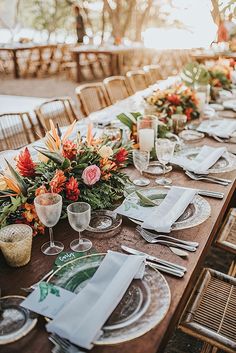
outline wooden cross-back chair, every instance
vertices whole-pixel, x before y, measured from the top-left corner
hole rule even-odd
[[[138,91],[143,90],[148,87],[149,84],[148,84],[145,73],[143,70],[136,70],[132,71],[128,71],[126,75],[128,79],[128,81],[133,92],[134,93]]]
[[[82,112],[85,117],[89,115],[91,113],[95,111],[98,111],[110,105],[111,105],[111,103],[104,86],[103,83],[90,83],[88,84],[84,84],[77,87],[75,91],[77,96],[80,103]]]
[[[113,76],[106,78],[103,82],[110,99],[111,103],[113,104],[120,100],[124,99],[130,96],[130,92],[131,93],[129,88],[125,77],[123,76]]]
[[[22,113],[8,113],[0,115],[0,151],[11,149],[17,149],[22,147],[36,140],[37,138],[31,118],[28,112],[24,112]]]
[[[50,130],[50,124],[49,120],[51,119],[53,121],[54,125],[58,124],[59,126],[60,127],[65,126],[70,124],[75,120],[77,119],[75,111],[73,107],[73,105],[72,101],[69,97],[65,97],[63,98],[57,98],[47,101],[43,103],[38,107],[35,110],[36,115],[39,120],[40,124],[43,128],[45,131]]]
[[[161,69],[160,65],[156,65],[152,64],[153,65],[145,65],[143,68],[143,69],[146,74],[147,79],[150,85],[154,84],[159,80],[161,80],[161,76],[160,71],[161,73]]]

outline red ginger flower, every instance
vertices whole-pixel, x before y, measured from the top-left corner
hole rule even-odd
[[[65,188],[66,190],[66,198],[69,200],[73,201],[77,201],[80,194],[80,189],[79,191],[77,179],[75,179],[72,175],[66,184]]]
[[[59,193],[63,190],[66,179],[66,178],[63,171],[61,170],[56,170],[54,177],[52,179],[49,184],[51,188],[51,192],[55,193]]]
[[[27,146],[20,154],[17,161],[17,168],[19,172],[22,176],[27,177],[34,176],[35,174],[35,164],[32,159],[28,149]]]
[[[193,111],[193,108],[189,107],[190,108],[186,108],[185,113],[187,117],[187,120],[190,121],[191,119],[191,115]]]
[[[179,105],[180,104],[180,100],[179,96],[175,94],[172,94],[167,96],[167,100],[171,103],[175,105]]]
[[[63,144],[63,146],[62,153],[64,157],[70,159],[68,160],[73,160],[75,157],[77,153],[77,148],[76,144],[69,140],[66,140]]]
[[[114,157],[116,164],[119,165],[123,164],[128,158],[128,151],[123,147],[121,147]]]

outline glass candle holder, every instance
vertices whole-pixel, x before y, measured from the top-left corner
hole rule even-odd
[[[30,226],[23,224],[13,224],[0,229],[0,247],[6,261],[10,266],[15,267],[20,267],[25,265],[29,262],[31,257],[32,241],[32,229]]]
[[[155,145],[155,141],[157,137],[157,132],[158,120],[156,116],[150,115],[146,115],[138,118],[137,122],[137,126],[138,136],[139,147],[141,151],[146,151],[151,152]]]
[[[111,126],[112,127],[105,127],[103,133],[103,135],[109,139],[111,141],[117,141],[121,140],[121,132],[120,128],[115,127]]]
[[[182,131],[183,131],[187,122],[187,116],[183,114],[173,114],[172,117],[173,128],[173,132],[176,134],[178,134]]]

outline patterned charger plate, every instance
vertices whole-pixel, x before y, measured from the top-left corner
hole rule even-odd
[[[189,205],[184,212],[179,218],[172,226],[171,230],[181,230],[194,227],[202,223],[210,217],[211,211],[211,207],[207,200],[198,195],[196,195],[193,200]],[[157,198],[160,194],[166,195],[168,191],[164,189],[155,188],[151,188],[145,190],[141,192],[144,196],[150,197],[151,195],[153,200],[155,199],[155,195],[157,195],[155,202],[159,205],[164,200]],[[139,203],[139,198],[135,192],[131,194],[125,199],[132,200],[132,203]],[[142,222],[134,219],[130,219],[135,223],[141,225]]]
[[[235,170],[236,168],[236,157],[233,153],[225,152],[214,165],[210,168],[209,169],[209,174],[213,174],[229,172]],[[187,158],[190,160],[194,159],[200,151],[202,147],[197,147],[195,148],[182,150],[175,155],[180,156],[182,156]]]
[[[103,328],[103,335],[94,343],[97,345],[111,345],[131,340],[144,334],[149,331],[155,326],[160,323],[165,316],[169,308],[171,297],[169,287],[165,279],[159,272],[146,265],[145,273],[142,280],[133,280],[121,301],[108,319]],[[56,285],[76,293],[86,286],[89,280],[96,271],[104,258],[105,254],[94,254],[78,258],[66,264],[55,272],[47,281]]]

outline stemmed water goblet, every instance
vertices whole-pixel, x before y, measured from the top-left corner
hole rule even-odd
[[[49,255],[56,255],[60,253],[64,249],[64,245],[58,241],[54,241],[53,236],[53,231],[52,227],[56,225],[60,219],[62,208],[62,198],[59,194],[53,193],[46,193],[36,197],[34,200],[35,209],[39,219],[42,223],[44,225],[49,228],[50,241],[42,245],[41,250],[44,254]]]
[[[70,247],[73,251],[78,252],[82,252],[87,251],[92,247],[92,243],[89,239],[81,238],[80,233],[88,227],[90,222],[91,216],[91,208],[89,204],[85,202],[74,202],[76,203],[71,203],[67,208],[67,213],[69,222],[72,228],[79,233],[79,238],[74,240],[70,243]]]
[[[150,156],[150,152],[147,151],[135,150],[133,152],[133,162],[136,169],[140,172],[141,176],[142,176],[143,171],[144,171],[148,168]],[[140,178],[133,180],[133,183],[138,186],[145,186],[149,185],[150,181],[148,178],[147,178],[141,177],[143,178]]]
[[[166,166],[170,161],[174,153],[175,145],[176,143],[167,139],[158,138],[155,145],[156,149],[156,154],[159,161],[162,164],[163,168],[163,175],[167,172],[166,170]],[[170,185],[173,181],[169,178],[162,177],[155,180],[156,183],[160,185]]]

